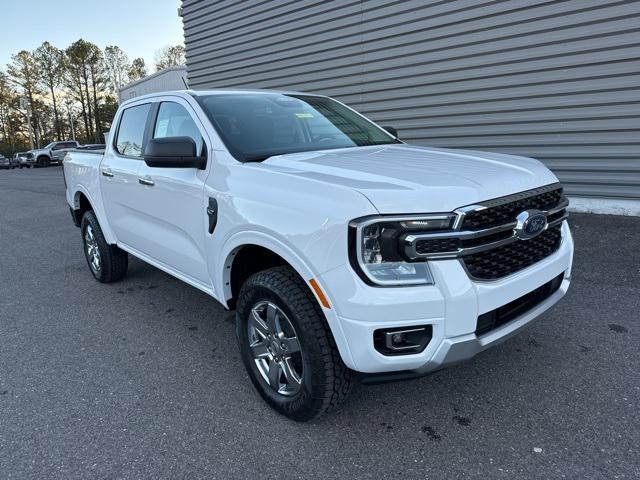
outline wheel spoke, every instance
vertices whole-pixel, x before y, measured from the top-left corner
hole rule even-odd
[[[251,313],[250,324],[255,330],[262,338],[266,338],[269,332],[269,329],[265,323],[260,316],[260,312],[255,309],[253,309]]]
[[[277,308],[273,303],[268,303],[266,310],[266,320],[268,328],[273,332],[278,332],[277,317]]]
[[[274,361],[270,363],[269,368],[268,377],[270,386],[277,391],[279,389],[280,379],[282,371],[281,364]]]
[[[254,359],[268,358],[270,354],[267,349],[267,345],[265,341],[256,342],[250,346]]]
[[[284,359],[281,363],[281,367],[288,385],[296,390],[300,386],[302,381],[296,372],[291,364],[291,358],[289,357]]]
[[[300,350],[300,345],[298,340],[297,337],[292,337],[288,338],[283,338],[280,340],[282,344],[284,344],[283,350],[284,349],[287,355],[301,351]]]

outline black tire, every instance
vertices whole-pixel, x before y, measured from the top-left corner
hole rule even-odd
[[[85,257],[90,270],[94,277],[99,281],[103,283],[109,283],[121,280],[126,276],[128,265],[128,257],[127,253],[116,246],[107,244],[96,216],[93,211],[88,211],[84,213],[81,222],[81,228]],[[95,247],[99,253],[99,267],[96,268],[92,261],[91,250],[88,246],[87,233],[89,229],[95,242]]]
[[[254,274],[242,286],[237,304],[236,319],[236,333],[242,360],[252,382],[265,401],[278,412],[296,421],[311,421],[341,403],[349,394],[351,387],[351,372],[343,363],[328,325],[317,301],[310,289],[290,266],[282,266],[273,268]],[[250,343],[249,319],[255,306],[265,302],[272,303],[283,312],[294,329],[302,357],[297,360],[302,367],[300,377],[302,381],[297,392],[289,396],[280,393],[270,386],[259,370],[251,350]]]
[[[37,162],[37,166],[42,167],[49,167],[51,162],[49,158],[45,156],[40,156],[42,157],[38,157]]]

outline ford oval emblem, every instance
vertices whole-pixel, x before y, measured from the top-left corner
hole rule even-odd
[[[542,211],[533,209],[521,212],[516,218],[517,223],[514,232],[517,237],[523,240],[527,240],[535,237],[544,231],[547,226],[547,217]]]

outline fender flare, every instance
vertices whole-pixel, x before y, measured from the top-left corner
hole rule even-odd
[[[228,308],[227,301],[231,296],[230,280],[231,276],[231,267],[236,254],[243,246],[254,245],[269,249],[281,257],[300,275],[312,292],[319,304],[331,331],[343,361],[348,367],[354,369],[355,365],[339,318],[329,291],[322,283],[321,279],[303,259],[294,247],[271,234],[257,231],[243,231],[233,235],[226,240],[221,250],[220,261],[217,270],[217,291],[221,293],[219,300]],[[331,307],[327,308],[323,307],[321,302],[313,288],[307,283],[314,278],[327,298]]]
[[[110,227],[102,210],[98,208],[98,204],[91,195],[88,190],[78,183],[74,188],[73,201],[73,206],[74,210],[78,210],[80,208],[79,201],[79,194],[83,194],[88,200],[97,218],[106,241],[108,244],[115,245],[117,242],[116,238]]]

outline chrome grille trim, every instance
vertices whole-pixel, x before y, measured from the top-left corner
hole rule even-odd
[[[421,240],[439,238],[434,234],[423,234],[421,235],[410,235],[405,238],[405,254],[412,260],[416,260],[421,259],[430,260],[459,258],[468,255],[488,250],[512,243],[521,239],[513,234],[505,239],[476,246],[460,248],[454,251],[444,252],[437,252],[426,254],[419,254],[416,250],[417,241]],[[468,232],[464,231],[457,235],[448,234],[445,238],[459,238],[463,239],[478,238],[489,234],[477,235],[470,235],[481,232]],[[543,232],[558,225],[568,218],[566,212],[563,216],[548,223]],[[515,227],[515,223],[509,224],[509,228],[502,228],[498,229],[494,228],[486,230],[504,231]]]
[[[460,208],[453,211],[457,216],[450,231],[418,234],[407,234],[401,238],[401,245],[407,258],[411,260],[436,260],[460,258],[469,255],[497,248],[521,240],[515,234],[516,221],[506,223],[499,225],[477,230],[461,230],[464,219],[470,212],[477,212],[493,207],[507,204],[511,202],[523,200],[562,188],[560,184],[557,183],[538,188]],[[465,247],[460,247],[454,250],[423,253],[417,252],[418,245],[421,241],[450,239],[463,241],[476,240],[509,231],[512,233],[507,237],[481,244]],[[561,196],[558,205],[542,211],[548,218],[563,211],[562,215],[549,221],[542,233],[550,228],[557,226],[567,219],[568,215],[565,210],[569,203],[565,196]]]

